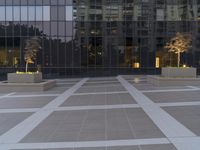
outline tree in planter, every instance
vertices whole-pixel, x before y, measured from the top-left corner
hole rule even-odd
[[[26,74],[28,71],[28,64],[34,64],[35,61],[37,56],[37,52],[41,49],[40,39],[37,37],[33,37],[33,38],[26,40],[25,44],[24,59],[26,63]]]
[[[192,39],[191,35],[187,34],[178,33],[166,44],[165,48],[168,49],[168,52],[175,52],[173,53],[177,54],[177,66],[180,67],[180,59],[181,53],[185,52],[191,47]]]

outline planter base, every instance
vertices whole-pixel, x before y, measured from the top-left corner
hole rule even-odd
[[[200,84],[200,78],[173,78],[167,77],[157,76],[149,75],[151,76],[147,76],[147,82],[156,86],[199,86]]]
[[[165,77],[169,77],[172,78],[170,77],[174,78],[172,77],[179,78],[196,78],[197,70],[196,68],[191,68],[193,67],[189,68],[185,68],[171,67],[165,67],[167,68],[162,68],[161,72],[161,76]]]
[[[26,74],[20,74],[12,73],[8,73],[8,83],[37,83],[42,82],[42,73]]]
[[[43,81],[39,83],[12,83],[4,82],[0,82],[0,92],[23,92],[44,91],[48,90],[56,86],[56,81],[54,80],[45,80],[47,81]]]

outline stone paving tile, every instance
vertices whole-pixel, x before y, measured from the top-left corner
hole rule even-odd
[[[11,97],[4,98],[0,100],[0,109],[7,109],[24,108],[40,108],[47,104],[54,99],[56,98],[53,96],[49,96],[47,97],[15,97],[11,98]]]
[[[57,85],[55,86],[60,87],[65,87],[69,88],[73,86],[75,84],[63,83],[57,83]]]
[[[167,144],[161,144],[157,145],[150,145],[134,146],[125,146],[109,147],[94,147],[86,148],[88,147],[84,148],[70,148],[54,149],[26,149],[29,150],[177,150],[173,145]]]
[[[87,114],[87,111],[64,111],[60,112],[55,112],[53,113],[46,119],[41,123],[29,134],[23,139],[22,140],[21,142],[29,143],[34,142],[59,142],[64,141],[62,142],[69,141],[76,141],[77,139],[78,134],[79,134],[82,123]]]
[[[55,112],[40,124],[29,134],[21,141],[22,143],[37,142],[57,142],[78,141],[84,141],[109,140],[115,140],[139,138],[161,138],[165,136],[161,132],[141,109],[109,109],[107,110],[95,110],[73,111],[69,111]]]
[[[53,149],[55,148],[49,149],[25,149],[28,150],[178,150],[172,145],[168,144],[165,144],[161,145],[153,145],[137,146],[125,146],[109,147],[93,147],[77,148],[65,148]],[[14,150],[21,150],[19,149],[11,149]]]
[[[82,87],[75,92],[76,93],[88,93],[103,92],[113,92],[122,91],[126,91],[124,87],[122,86],[109,86],[111,87],[108,86],[106,87],[89,87],[85,88],[87,87]]]
[[[117,146],[119,147],[108,147],[107,150],[140,150],[138,146],[129,146],[123,147]]]
[[[174,102],[185,102],[200,101],[200,91],[185,91],[181,92],[164,92],[148,93],[143,93],[153,101],[157,103],[161,103]]]
[[[75,150],[72,148],[60,148],[62,149],[58,148],[60,149],[25,149],[28,150]],[[10,149],[13,150],[25,150],[23,149]]]
[[[65,91],[69,88],[64,88],[66,89],[62,88],[62,90],[57,89],[53,90],[52,89],[48,91],[38,92],[15,92],[17,93],[13,95],[35,95],[48,94],[62,94],[64,91],[65,89]]]
[[[197,135],[200,136],[200,106],[180,106],[176,107],[164,107],[163,109],[166,111],[185,126]]]
[[[7,93],[2,93],[1,92],[0,97],[6,95],[4,94],[9,94]]]
[[[142,109],[138,108],[133,108],[135,109],[126,109],[126,113],[128,121],[129,121],[129,125],[130,125],[133,131],[131,132],[134,132],[134,136],[138,139],[149,138],[160,138],[165,137],[164,135],[159,129],[153,122],[146,114]]]
[[[3,113],[1,114],[0,115],[0,135],[4,134],[6,132],[12,128],[25,119],[31,115],[33,113]]]
[[[123,78],[127,80],[131,80],[137,78],[142,79],[146,79],[148,77],[145,75],[122,75]]]
[[[159,145],[142,145],[140,146],[142,150],[177,150],[173,145],[169,144],[161,144]]]
[[[146,91],[151,90],[161,90],[176,89],[191,89],[189,87],[183,86],[154,86],[150,84],[146,83],[140,83],[142,84],[138,83],[140,84],[131,83],[133,86],[139,90],[148,90]]]
[[[91,95],[82,95],[72,96],[64,102],[61,106],[84,106],[101,105],[108,105],[125,104],[136,104],[135,100],[132,98],[130,94],[126,93],[121,93],[123,94],[105,94],[97,95],[99,94]]]
[[[100,83],[102,82],[96,83],[89,83],[91,82],[83,84],[83,87],[87,87],[98,86],[117,86],[122,85],[118,82],[114,81],[115,82],[104,82]]]
[[[102,77],[98,78],[91,78],[86,82],[95,82],[108,81],[119,81],[115,78],[117,77]]]

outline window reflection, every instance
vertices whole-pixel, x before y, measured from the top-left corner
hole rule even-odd
[[[12,20],[13,16],[12,18],[13,10],[11,6],[7,6],[6,9],[6,21],[12,21]]]
[[[28,20],[31,21],[35,21],[35,7],[33,6],[29,6],[28,9]]]
[[[44,18],[42,17],[43,15],[42,6],[37,6],[36,9],[36,21],[40,21]]]
[[[0,6],[0,21],[21,21],[50,21],[50,6]]]
[[[0,21],[5,21],[5,7],[4,6],[0,6],[0,15],[1,13],[0,17]]]
[[[27,21],[28,17],[28,7],[24,6],[21,6],[21,21]]]
[[[66,6],[66,20],[69,21],[73,20],[73,7],[71,6]]]
[[[20,21],[20,7],[16,6],[13,7],[14,14],[12,15],[14,15],[13,18],[14,21]]]

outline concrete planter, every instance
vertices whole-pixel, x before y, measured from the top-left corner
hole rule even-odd
[[[165,67],[167,68],[162,68],[161,72],[161,76],[163,77],[174,78],[196,78],[197,74],[197,69],[195,68],[186,68],[170,67]]]
[[[8,73],[8,83],[37,83],[42,82],[42,73],[28,74],[20,74],[12,73]]]
[[[166,78],[168,77],[156,76],[151,75],[147,76],[147,82],[156,86],[199,86],[200,84],[200,78],[174,78],[170,77]]]

